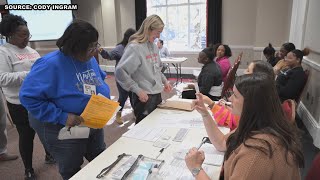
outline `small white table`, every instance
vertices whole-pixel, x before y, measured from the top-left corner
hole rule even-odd
[[[185,57],[168,57],[166,58],[161,58],[161,62],[164,63],[172,64],[174,67],[176,71],[176,77],[177,79],[176,84],[178,84],[180,78],[180,82],[182,82],[182,81],[181,64],[187,60],[187,58]]]
[[[88,180],[97,179],[96,177],[104,167],[105,168],[114,162],[117,158],[117,156],[123,153],[129,154],[137,156],[142,153],[144,156],[153,158],[158,157],[160,148],[153,146],[153,142],[151,142],[125,137],[121,137],[97,157],[87,165],[71,178],[71,180]],[[171,136],[170,142],[170,146],[163,151],[158,158],[159,159],[165,160],[164,166],[169,165],[170,161],[169,161],[173,153],[180,149],[183,142],[186,143],[186,142],[190,143],[196,148],[201,142],[203,137],[207,137],[207,134],[204,128],[191,128],[186,136],[182,142],[175,142],[171,140],[173,138],[180,128],[181,127],[170,127],[166,129],[165,135]],[[163,116],[170,116],[170,113],[174,112],[179,110],[172,110],[160,109],[158,108],[149,115],[144,119],[137,125],[134,127],[157,127],[160,120],[161,122]],[[213,179],[219,179],[220,171],[222,166],[213,166],[213,175],[210,177]],[[187,112],[183,112],[179,111],[182,117],[190,117],[199,116],[198,111]],[[222,129],[226,134],[227,127],[226,129]],[[108,177],[104,177],[100,179],[108,179]]]

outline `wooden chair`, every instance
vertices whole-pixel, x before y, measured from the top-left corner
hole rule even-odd
[[[225,82],[224,83],[223,90],[222,88],[221,98],[228,98],[230,94],[228,93],[230,89],[232,90],[236,76],[236,73],[238,68],[240,64],[243,53],[242,51],[238,56],[234,63],[234,64],[229,71],[227,75],[227,78]]]

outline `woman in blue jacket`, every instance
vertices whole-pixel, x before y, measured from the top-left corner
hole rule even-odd
[[[55,158],[59,166],[59,171],[63,179],[69,179],[80,170],[83,161],[83,157],[90,161],[100,154],[105,148],[103,129],[90,129],[89,138],[60,140],[58,138],[59,131],[65,126],[72,127],[80,124],[84,120],[80,116],[87,104],[90,98],[92,93],[96,94],[100,93],[108,98],[110,97],[110,91],[108,86],[104,81],[106,75],[99,67],[94,57],[99,47],[97,30],[90,24],[84,21],[73,21],[65,31],[61,38],[59,38],[56,44],[60,49],[50,53],[39,59],[33,66],[30,72],[26,78],[21,88],[20,95],[20,100],[23,105],[30,113],[30,123],[37,133],[47,146],[49,151]],[[91,91],[85,91],[85,87],[90,87]]]

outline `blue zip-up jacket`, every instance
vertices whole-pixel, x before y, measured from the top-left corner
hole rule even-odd
[[[69,56],[65,56],[62,52],[58,50],[50,53],[39,59],[36,62],[32,67],[30,72],[27,76],[22,85],[20,92],[20,100],[23,106],[37,119],[43,122],[66,125],[67,113],[72,113],[78,115],[82,113],[88,102],[91,95],[84,94],[83,87],[84,83],[96,86],[96,94],[100,93],[110,99],[110,90],[108,85],[104,81],[106,75],[99,67],[94,56],[88,62],[80,62]]]

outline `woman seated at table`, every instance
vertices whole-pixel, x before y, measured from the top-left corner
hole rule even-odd
[[[233,90],[234,94],[230,97],[232,112],[240,116],[239,126],[234,133],[230,133],[226,141],[224,134],[211,127],[216,126],[214,120],[207,110],[204,104],[202,95],[198,93],[198,97],[195,108],[202,116],[205,127],[210,140],[219,151],[226,151],[223,172],[223,176],[227,179],[255,179],[258,177],[261,179],[286,179],[291,180],[300,179],[299,167],[303,166],[304,162],[296,126],[288,124],[280,105],[280,101],[273,80],[265,74],[261,73],[254,73],[241,76],[237,78]],[[203,151],[199,151],[195,148],[190,149],[185,158],[186,164],[188,168],[197,179],[210,179],[201,166],[205,158]],[[217,144],[219,141],[224,143]]]
[[[199,54],[198,58],[198,62],[204,65],[202,68],[200,73],[198,77],[198,81],[199,91],[203,94],[210,98],[211,100],[215,101],[219,100],[221,96],[222,86],[222,80],[221,71],[218,64],[214,61],[213,60],[214,56],[212,47],[210,47],[203,49]],[[195,94],[195,90],[190,90],[192,91],[185,91],[182,93],[182,97],[185,98],[190,99],[194,99],[196,98]],[[194,89],[194,85],[192,84],[187,86],[190,88]]]
[[[301,64],[303,57],[309,54],[309,50],[310,49],[306,48],[302,51],[297,49],[290,52],[289,52],[285,58],[285,61],[288,67],[288,69],[281,71],[276,80],[276,85],[280,99],[283,101],[288,99],[292,99],[295,100],[299,99],[300,94],[304,87],[306,79],[305,76],[306,76]]]
[[[247,68],[247,69],[244,70],[244,74],[263,73],[264,73],[270,77],[272,79],[274,79],[274,75],[272,66],[266,61],[258,60],[254,60],[256,61],[252,61]],[[225,123],[225,125],[230,127],[230,131],[231,130],[235,129],[238,125],[238,116],[235,116],[231,113],[230,112],[229,107],[225,105],[225,101],[220,99],[218,105],[221,107],[225,106],[224,107],[225,114],[230,114],[233,116],[235,124],[230,125]],[[204,103],[209,105],[209,107],[213,113],[218,108],[214,108],[215,104],[215,102],[205,95],[203,95],[203,97]],[[216,119],[217,123],[219,120],[220,119]],[[232,123],[231,120],[227,123]],[[221,117],[223,116],[218,115]]]

